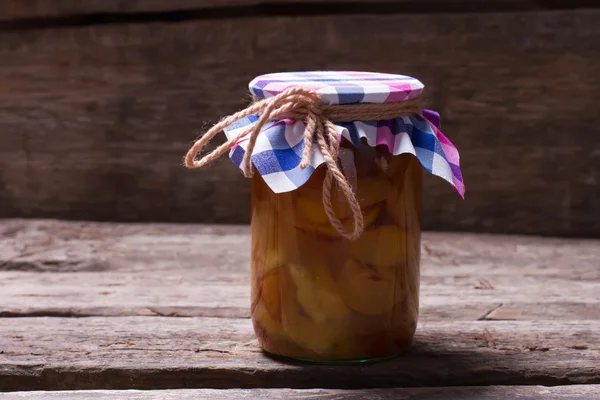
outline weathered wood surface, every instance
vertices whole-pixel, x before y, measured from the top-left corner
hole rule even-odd
[[[103,400],[123,399],[136,400],[157,400],[220,399],[224,400],[255,399],[274,399],[297,400],[303,399],[344,400],[474,400],[510,400],[514,399],[525,400],[591,400],[600,397],[600,385],[571,385],[567,386],[546,387],[542,386],[503,386],[469,387],[371,389],[357,390],[309,389],[302,390],[292,389],[230,389],[226,390],[206,389],[141,391],[134,390],[124,391],[108,391],[104,390],[92,391],[29,392],[0,393],[0,400],[18,399],[55,400],[82,400],[86,399]]]
[[[134,275],[123,273],[50,274],[7,272],[0,273],[0,317],[39,316],[148,316],[159,315],[166,316],[249,317],[249,283],[212,282],[204,278],[206,272],[198,273],[172,272],[165,270],[150,276]],[[540,319],[573,320],[579,319],[600,320],[600,283],[596,282],[573,284],[563,280],[521,279],[515,273],[493,279],[494,289],[486,289],[472,276],[456,279],[433,276],[425,276],[422,280],[421,320],[527,320]],[[538,302],[543,295],[544,302]]]
[[[122,389],[213,388],[351,388],[520,385],[600,384],[600,321],[498,321],[424,322],[419,324],[414,344],[408,353],[391,361],[365,366],[325,366],[288,363],[268,358],[259,350],[249,319],[212,318],[118,317],[64,318],[48,317],[4,319],[0,329],[2,344],[0,359],[0,390]]]
[[[407,354],[392,361],[366,366],[336,367],[286,363],[266,357],[258,347],[248,315],[248,227],[153,224],[119,224],[24,220],[0,220],[0,390],[158,389],[197,388],[322,388],[341,389],[391,387],[600,384],[600,241],[426,232],[423,241],[422,315],[414,345]]]
[[[0,316],[170,316],[249,317],[249,227],[152,224],[132,224],[128,225],[70,222],[14,220],[0,223]],[[587,241],[425,232],[423,236],[421,320],[524,320],[541,319],[564,320],[600,320],[600,241]]]
[[[174,23],[114,24],[58,29],[4,31],[0,33],[0,131],[0,217],[16,216],[135,221],[248,222],[249,184],[227,159],[203,171],[185,171],[180,160],[205,121],[214,121],[245,106],[247,82],[257,74],[280,70],[309,69],[367,69],[415,75],[425,82],[431,105],[442,113],[444,131],[459,146],[467,188],[467,201],[462,202],[448,185],[435,177],[425,181],[424,225],[426,229],[534,233],[549,235],[600,236],[600,199],[598,126],[594,112],[600,100],[600,10],[520,13],[350,15],[212,19]]]

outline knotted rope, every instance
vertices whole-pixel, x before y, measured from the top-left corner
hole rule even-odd
[[[241,169],[245,177],[253,177],[251,158],[258,136],[264,125],[273,120],[292,119],[305,121],[304,146],[300,167],[306,169],[310,160],[314,139],[322,154],[327,168],[322,190],[324,208],[332,226],[344,237],[350,240],[356,240],[365,229],[361,207],[351,186],[337,164],[340,141],[333,122],[346,122],[359,120],[368,121],[393,119],[421,113],[420,99],[391,103],[376,104],[322,105],[320,96],[314,90],[298,87],[288,89],[273,97],[255,102],[245,109],[223,119],[206,132],[203,136],[194,143],[185,156],[185,165],[189,168],[200,168],[215,160],[235,146],[240,139],[248,137],[247,148],[241,164]],[[198,154],[213,137],[235,122],[254,114],[260,115],[257,122],[200,159],[196,160]],[[353,222],[353,231],[348,231],[337,217],[332,206],[331,193],[334,181],[341,191],[352,212]]]

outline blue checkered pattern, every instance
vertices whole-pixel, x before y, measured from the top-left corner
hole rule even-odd
[[[364,122],[360,121],[335,125],[337,133],[351,142],[356,146],[360,145],[361,138],[365,138],[369,146],[386,145],[393,155],[408,153],[415,155],[425,170],[446,180],[455,186],[461,195],[465,192],[461,181],[455,183],[455,177],[460,175],[460,168],[454,169],[447,159],[441,141],[437,138],[438,129],[432,122],[422,116],[413,116],[389,121]],[[322,155],[317,146],[313,146],[313,153],[308,167],[302,170],[299,165],[304,146],[303,135],[305,124],[300,121],[285,120],[268,123],[258,138],[251,160],[269,187],[276,193],[292,191],[306,183],[316,168],[324,162]],[[231,152],[230,157],[235,164],[240,166],[246,150],[247,140],[242,140]],[[244,124],[239,124],[234,128],[228,128],[225,133],[230,139],[253,124],[257,118],[247,118]]]
[[[357,121],[336,124],[337,134],[359,147],[361,138],[365,138],[369,146],[386,145],[392,155],[407,153],[415,155],[425,170],[451,183],[462,197],[465,189],[459,165],[459,155],[455,147],[440,130],[438,113],[425,109],[423,115],[419,115],[382,121]],[[380,103],[407,100],[418,96],[423,88],[422,84],[414,78],[394,75],[359,72],[320,72],[270,74],[258,77],[250,83],[250,90],[256,97],[263,98],[274,96],[291,87],[301,86],[315,90],[320,94],[323,104]],[[259,135],[251,158],[252,162],[270,188],[276,193],[292,191],[306,183],[316,168],[324,162],[319,146],[314,146],[309,166],[302,170],[299,165],[304,146],[303,137],[305,126],[302,121],[282,120],[266,124]],[[237,122],[225,129],[226,136],[230,139],[255,124],[258,118],[254,115]],[[230,157],[235,164],[240,166],[247,147],[247,139],[243,138],[231,151]]]

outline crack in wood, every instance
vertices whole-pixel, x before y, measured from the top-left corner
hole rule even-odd
[[[203,348],[198,348],[193,350],[197,353],[202,352],[215,352],[225,354],[231,354],[231,352],[226,350],[219,349]]]
[[[27,245],[20,253],[14,256],[7,259],[0,263],[0,270],[10,269],[6,267],[20,259],[56,250],[64,247],[65,246],[53,247],[45,247],[32,250],[29,250]]]
[[[494,286],[486,279],[480,279],[478,283],[474,288],[476,289],[480,289],[489,290],[494,289]]]
[[[492,313],[503,306],[503,303],[500,303],[500,304],[491,309],[480,317],[476,319],[479,321],[489,320],[486,318]]]

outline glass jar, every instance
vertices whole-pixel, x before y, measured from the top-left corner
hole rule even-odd
[[[252,179],[252,218],[251,315],[256,334],[264,350],[275,355],[317,362],[365,362],[398,355],[408,347],[414,335],[418,319],[422,168],[413,154],[390,155],[389,150],[383,146],[371,147],[364,143],[356,148],[343,138],[342,147],[353,156],[353,168],[346,171],[363,211],[365,230],[356,241],[344,239],[330,223],[322,203],[322,187],[327,167],[323,165],[317,168],[308,182],[296,190],[275,195],[258,173]],[[332,196],[335,213],[348,229],[352,228],[351,212],[338,192]]]

